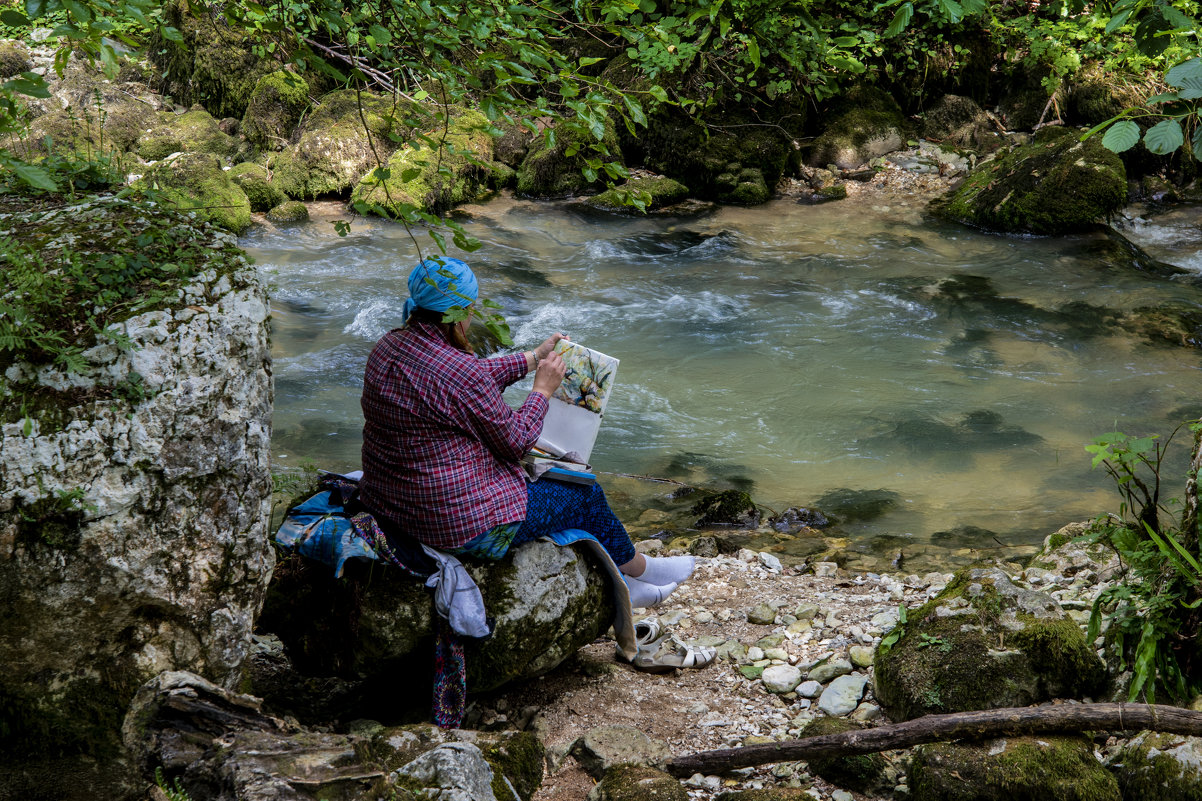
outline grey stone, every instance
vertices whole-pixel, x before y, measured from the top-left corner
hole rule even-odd
[[[818,706],[822,711],[833,717],[837,717],[849,714],[856,709],[863,695],[867,681],[867,677],[862,675],[844,675],[833,680],[825,689],[819,699]]]
[[[228,263],[215,261],[221,249],[236,244],[233,236],[195,231],[189,235],[212,244],[215,262],[182,290],[178,306],[133,315],[120,326],[134,346],[123,352],[103,343],[83,354],[90,365],[80,374],[16,363],[0,376],[0,405],[12,382],[28,380],[48,389],[65,392],[117,385],[135,371],[154,394],[133,404],[107,395],[76,408],[77,419],[62,428],[36,421],[27,434],[22,422],[0,424],[0,591],[6,613],[0,619],[0,696],[5,696],[7,721],[31,720],[68,742],[82,729],[95,745],[119,738],[119,731],[94,727],[126,707],[138,686],[165,670],[191,670],[226,688],[234,687],[251,647],[251,632],[275,559],[266,534],[270,508],[271,381],[265,285],[261,274],[239,257]],[[82,490],[77,515],[67,515],[59,532],[25,520],[31,507],[74,490]],[[125,218],[109,199],[81,208],[69,206],[43,218],[53,227],[56,213],[70,216],[73,224]]]
[[[882,711],[879,706],[868,702],[861,702],[851,715],[851,719],[862,722],[869,722],[877,720],[882,717]]]
[[[853,671],[853,666],[847,659],[830,659],[811,668],[805,678],[825,684],[835,678],[849,674]]]
[[[803,603],[798,606],[794,613],[798,620],[811,620],[819,614],[820,608],[817,604],[811,603]]]
[[[796,690],[799,695],[805,698],[811,699],[816,698],[822,693],[823,687],[820,682],[812,680],[806,680],[797,686]]]
[[[781,572],[783,566],[779,558],[767,552],[760,552],[758,555],[759,560],[769,571],[777,573]]]
[[[761,676],[761,680],[766,690],[772,693],[781,694],[793,691],[801,681],[802,675],[799,669],[791,665],[774,665],[766,668]]]
[[[849,656],[852,663],[855,667],[865,668],[872,665],[875,651],[872,647],[864,646],[851,646],[849,649]]]
[[[492,791],[493,772],[477,745],[469,743],[449,743],[435,748],[395,771],[393,776],[406,776],[416,780],[428,789],[425,796],[440,801],[497,801]]]
[[[593,729],[576,740],[570,752],[590,775],[599,780],[613,767],[624,764],[647,766],[660,766],[672,756],[671,752],[663,742],[651,738],[639,729],[620,725],[608,725]]]
[[[766,603],[760,603],[747,613],[748,622],[761,625],[770,625],[775,621],[776,611],[771,606]]]

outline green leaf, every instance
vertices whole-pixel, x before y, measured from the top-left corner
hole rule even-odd
[[[47,98],[51,96],[44,76],[31,72],[26,72],[5,82],[2,88],[30,97]]]
[[[1181,85],[1178,93],[1181,99],[1189,100],[1202,98],[1202,77],[1194,76],[1185,76],[1181,81]]]
[[[913,17],[914,9],[912,2],[906,1],[898,9],[884,34],[885,37],[891,37],[900,34],[908,25]]]
[[[1113,16],[1107,24],[1104,33],[1111,34],[1127,22],[1134,9],[1127,9]]]
[[[38,166],[15,161],[10,163],[14,173],[25,183],[33,187],[52,192],[57,192],[59,187],[50,174],[45,168]]]
[[[1202,125],[1200,125],[1195,128],[1193,136],[1191,141],[1194,158],[1199,159],[1202,152]]]
[[[0,12],[0,19],[4,24],[14,28],[23,28],[30,25],[30,21],[25,15],[14,9],[6,9]]]
[[[959,23],[963,17],[963,8],[957,0],[937,0],[944,17],[947,21],[953,24]]]
[[[436,243],[443,254],[446,254],[447,250],[444,236],[437,230],[432,229],[428,231],[430,236]]]
[[[159,30],[160,36],[164,39],[172,42],[181,43],[184,41],[183,37],[179,30],[171,26],[162,26]]]
[[[747,43],[749,56],[755,69],[759,69],[761,65],[761,57],[759,45],[754,38],[749,38]]]
[[[652,85],[648,90],[649,94],[657,100],[664,103],[668,102],[668,97],[667,93],[662,86],[656,85]]]
[[[1181,87],[1186,78],[1202,78],[1202,58],[1191,59],[1175,66],[1169,71],[1165,73],[1165,81],[1170,87],[1177,88]]]
[[[1172,102],[1182,99],[1176,92],[1170,92],[1154,95],[1149,97],[1146,102],[1147,105],[1156,105],[1161,103]]]
[[[1144,135],[1145,147],[1154,154],[1163,155],[1176,151],[1184,142],[1184,134],[1180,122],[1176,120],[1164,120],[1146,131]],[[1146,452],[1146,447],[1138,450],[1131,448],[1136,454]]]
[[[1115,153],[1121,153],[1135,146],[1139,142],[1140,133],[1138,125],[1131,120],[1121,120],[1112,126],[1103,137],[1102,142],[1103,146]],[[1099,457],[1094,463],[1095,468],[1101,459]]]

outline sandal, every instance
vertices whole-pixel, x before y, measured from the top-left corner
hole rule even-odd
[[[669,634],[639,647],[638,651],[631,663],[636,669],[651,673],[667,673],[677,669],[701,669],[711,664],[716,659],[716,648],[705,646],[690,645],[680,640],[674,635]]]
[[[636,646],[640,649],[660,639],[663,633],[661,624],[658,617],[648,617],[634,623],[634,633]]]

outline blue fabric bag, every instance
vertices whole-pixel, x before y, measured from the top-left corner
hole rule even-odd
[[[321,562],[333,567],[337,578],[342,576],[344,563],[353,557],[377,562],[379,557],[375,549],[358,534],[336,491],[322,491],[287,511],[284,521],[275,534],[275,542],[284,549]]]

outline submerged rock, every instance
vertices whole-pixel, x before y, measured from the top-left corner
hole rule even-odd
[[[1103,147],[1098,136],[1081,143],[1074,132],[1061,129],[1045,129],[1032,143],[1001,151],[993,160],[979,165],[959,187],[931,204],[931,212],[950,220],[997,231],[1057,234],[1078,230],[1098,222],[1121,207],[1127,196],[1126,172],[1118,156]]]
[[[299,223],[309,221],[309,212],[304,203],[299,201],[286,201],[274,207],[268,211],[266,217],[270,222],[280,225]]]
[[[759,523],[760,513],[749,493],[738,490],[727,490],[707,494],[692,506],[691,513],[699,516],[696,522],[697,526],[729,526],[754,527]]]
[[[893,719],[906,719],[928,714],[1028,705],[1054,698],[1079,698],[1099,696],[1106,688],[1106,670],[1075,622],[1065,617],[1059,603],[1049,595],[1017,587],[1003,571],[993,568],[963,570],[933,599],[918,609],[908,611],[908,619],[897,642],[881,641],[874,658],[874,693]]]
[[[841,488],[827,492],[816,501],[816,505],[826,510],[837,519],[850,522],[871,520],[883,516],[897,506],[901,499],[900,493],[884,489],[870,490],[858,490],[846,488]]]
[[[999,739],[977,744],[944,743],[917,746],[908,776],[913,801],[1120,801],[1122,797],[1115,779],[1095,758],[1091,744],[1083,738],[1042,736]],[[1166,798],[1158,794],[1130,798]]]

